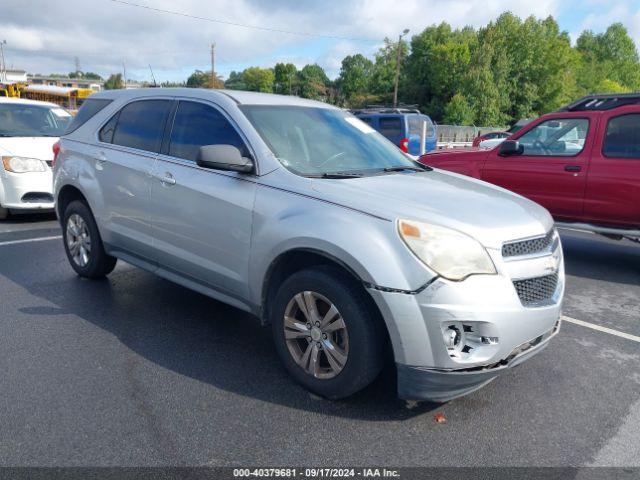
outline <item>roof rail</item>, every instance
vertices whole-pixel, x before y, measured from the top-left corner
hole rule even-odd
[[[352,109],[351,112],[355,114],[362,114],[385,113],[421,113],[419,109],[417,104],[413,105],[406,105],[402,104],[396,107],[381,105],[367,105],[363,108]]]
[[[588,95],[574,102],[559,109],[558,112],[569,111],[589,111],[608,110],[627,105],[640,104],[640,92],[634,93],[600,94],[594,94]]]

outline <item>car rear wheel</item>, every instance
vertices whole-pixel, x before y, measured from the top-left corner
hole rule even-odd
[[[65,210],[63,224],[63,237],[66,254],[71,265],[78,275],[88,278],[100,278],[110,273],[115,267],[117,259],[106,254],[95,220],[88,206],[81,201],[72,201]]]
[[[272,328],[277,351],[287,370],[297,381],[311,391],[325,397],[335,399],[346,397],[364,388],[376,378],[384,364],[384,332],[379,318],[372,310],[364,292],[358,284],[337,268],[323,266],[298,272],[286,279],[277,292],[271,313]]]

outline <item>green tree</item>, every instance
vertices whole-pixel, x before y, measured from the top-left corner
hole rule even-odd
[[[211,71],[206,72],[199,70],[195,70],[188,78],[186,82],[186,86],[190,88],[212,88],[211,85],[212,81],[211,76]],[[214,88],[224,88],[224,83],[217,74],[214,80]]]
[[[119,89],[124,88],[124,83],[122,78],[122,74],[118,73],[119,74],[111,74],[105,82],[103,87],[107,90],[114,89]]]
[[[474,110],[464,96],[460,93],[456,93],[444,108],[444,114],[443,119],[444,123],[454,125],[472,125],[476,115]]]
[[[472,52],[477,41],[477,34],[471,27],[455,30],[445,23],[427,28],[411,39],[411,52],[403,68],[403,75],[400,92],[400,98],[407,103],[417,103],[437,119],[443,118],[445,105],[450,101],[454,94],[460,92],[463,84],[465,75],[470,69]]]
[[[370,90],[370,87],[374,65],[372,61],[368,59],[361,54],[346,56],[342,61],[342,65],[339,76],[337,80],[337,85],[342,95],[350,106],[363,106],[357,105]]]
[[[249,67],[242,72],[242,78],[245,84],[247,90],[267,93],[272,92],[275,78],[273,70],[257,67]]]
[[[640,89],[640,66],[638,52],[634,42],[623,25],[618,22],[608,27],[604,33],[596,34],[588,30],[583,32],[577,40],[576,49],[581,54],[580,85],[585,92],[599,92],[601,87],[607,85],[607,80],[618,84],[623,88],[630,90]]]
[[[297,70],[294,64],[290,63],[277,63],[274,68],[274,92],[283,94],[285,93],[291,95],[296,91]]]
[[[302,68],[298,73],[298,93],[301,97],[318,100],[326,100],[330,94],[329,89],[331,82],[322,68],[316,64],[309,64]]]
[[[225,88],[233,90],[247,90],[247,87],[244,81],[242,72],[231,71],[229,77],[225,82]]]

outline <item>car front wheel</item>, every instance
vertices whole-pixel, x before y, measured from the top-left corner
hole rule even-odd
[[[117,259],[106,254],[93,215],[85,203],[80,201],[72,201],[65,210],[63,219],[63,237],[66,254],[71,265],[78,275],[88,278],[100,278],[110,273],[115,267]]]
[[[290,374],[307,389],[324,397],[335,399],[346,397],[362,389],[374,380],[382,368],[384,361],[384,333],[381,321],[372,309],[361,286],[336,267],[323,266],[297,272],[283,282],[276,295],[271,313],[271,320],[276,347],[280,357]]]

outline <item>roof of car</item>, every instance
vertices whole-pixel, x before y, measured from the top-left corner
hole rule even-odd
[[[614,109],[622,106],[640,104],[640,92],[634,93],[600,94],[594,94],[583,97],[574,102],[559,109],[558,112],[585,111],[600,111]]]
[[[128,89],[108,90],[91,95],[91,98],[136,98],[148,96],[168,95],[171,96],[180,96],[214,100],[223,96],[229,98],[238,104],[259,105],[288,105],[327,108],[338,108],[322,102],[292,96],[235,90],[217,89],[173,88],[141,88],[139,89]]]
[[[58,105],[53,103],[41,101],[11,97],[0,97],[0,103],[29,104],[27,105],[42,106],[62,108]]]

